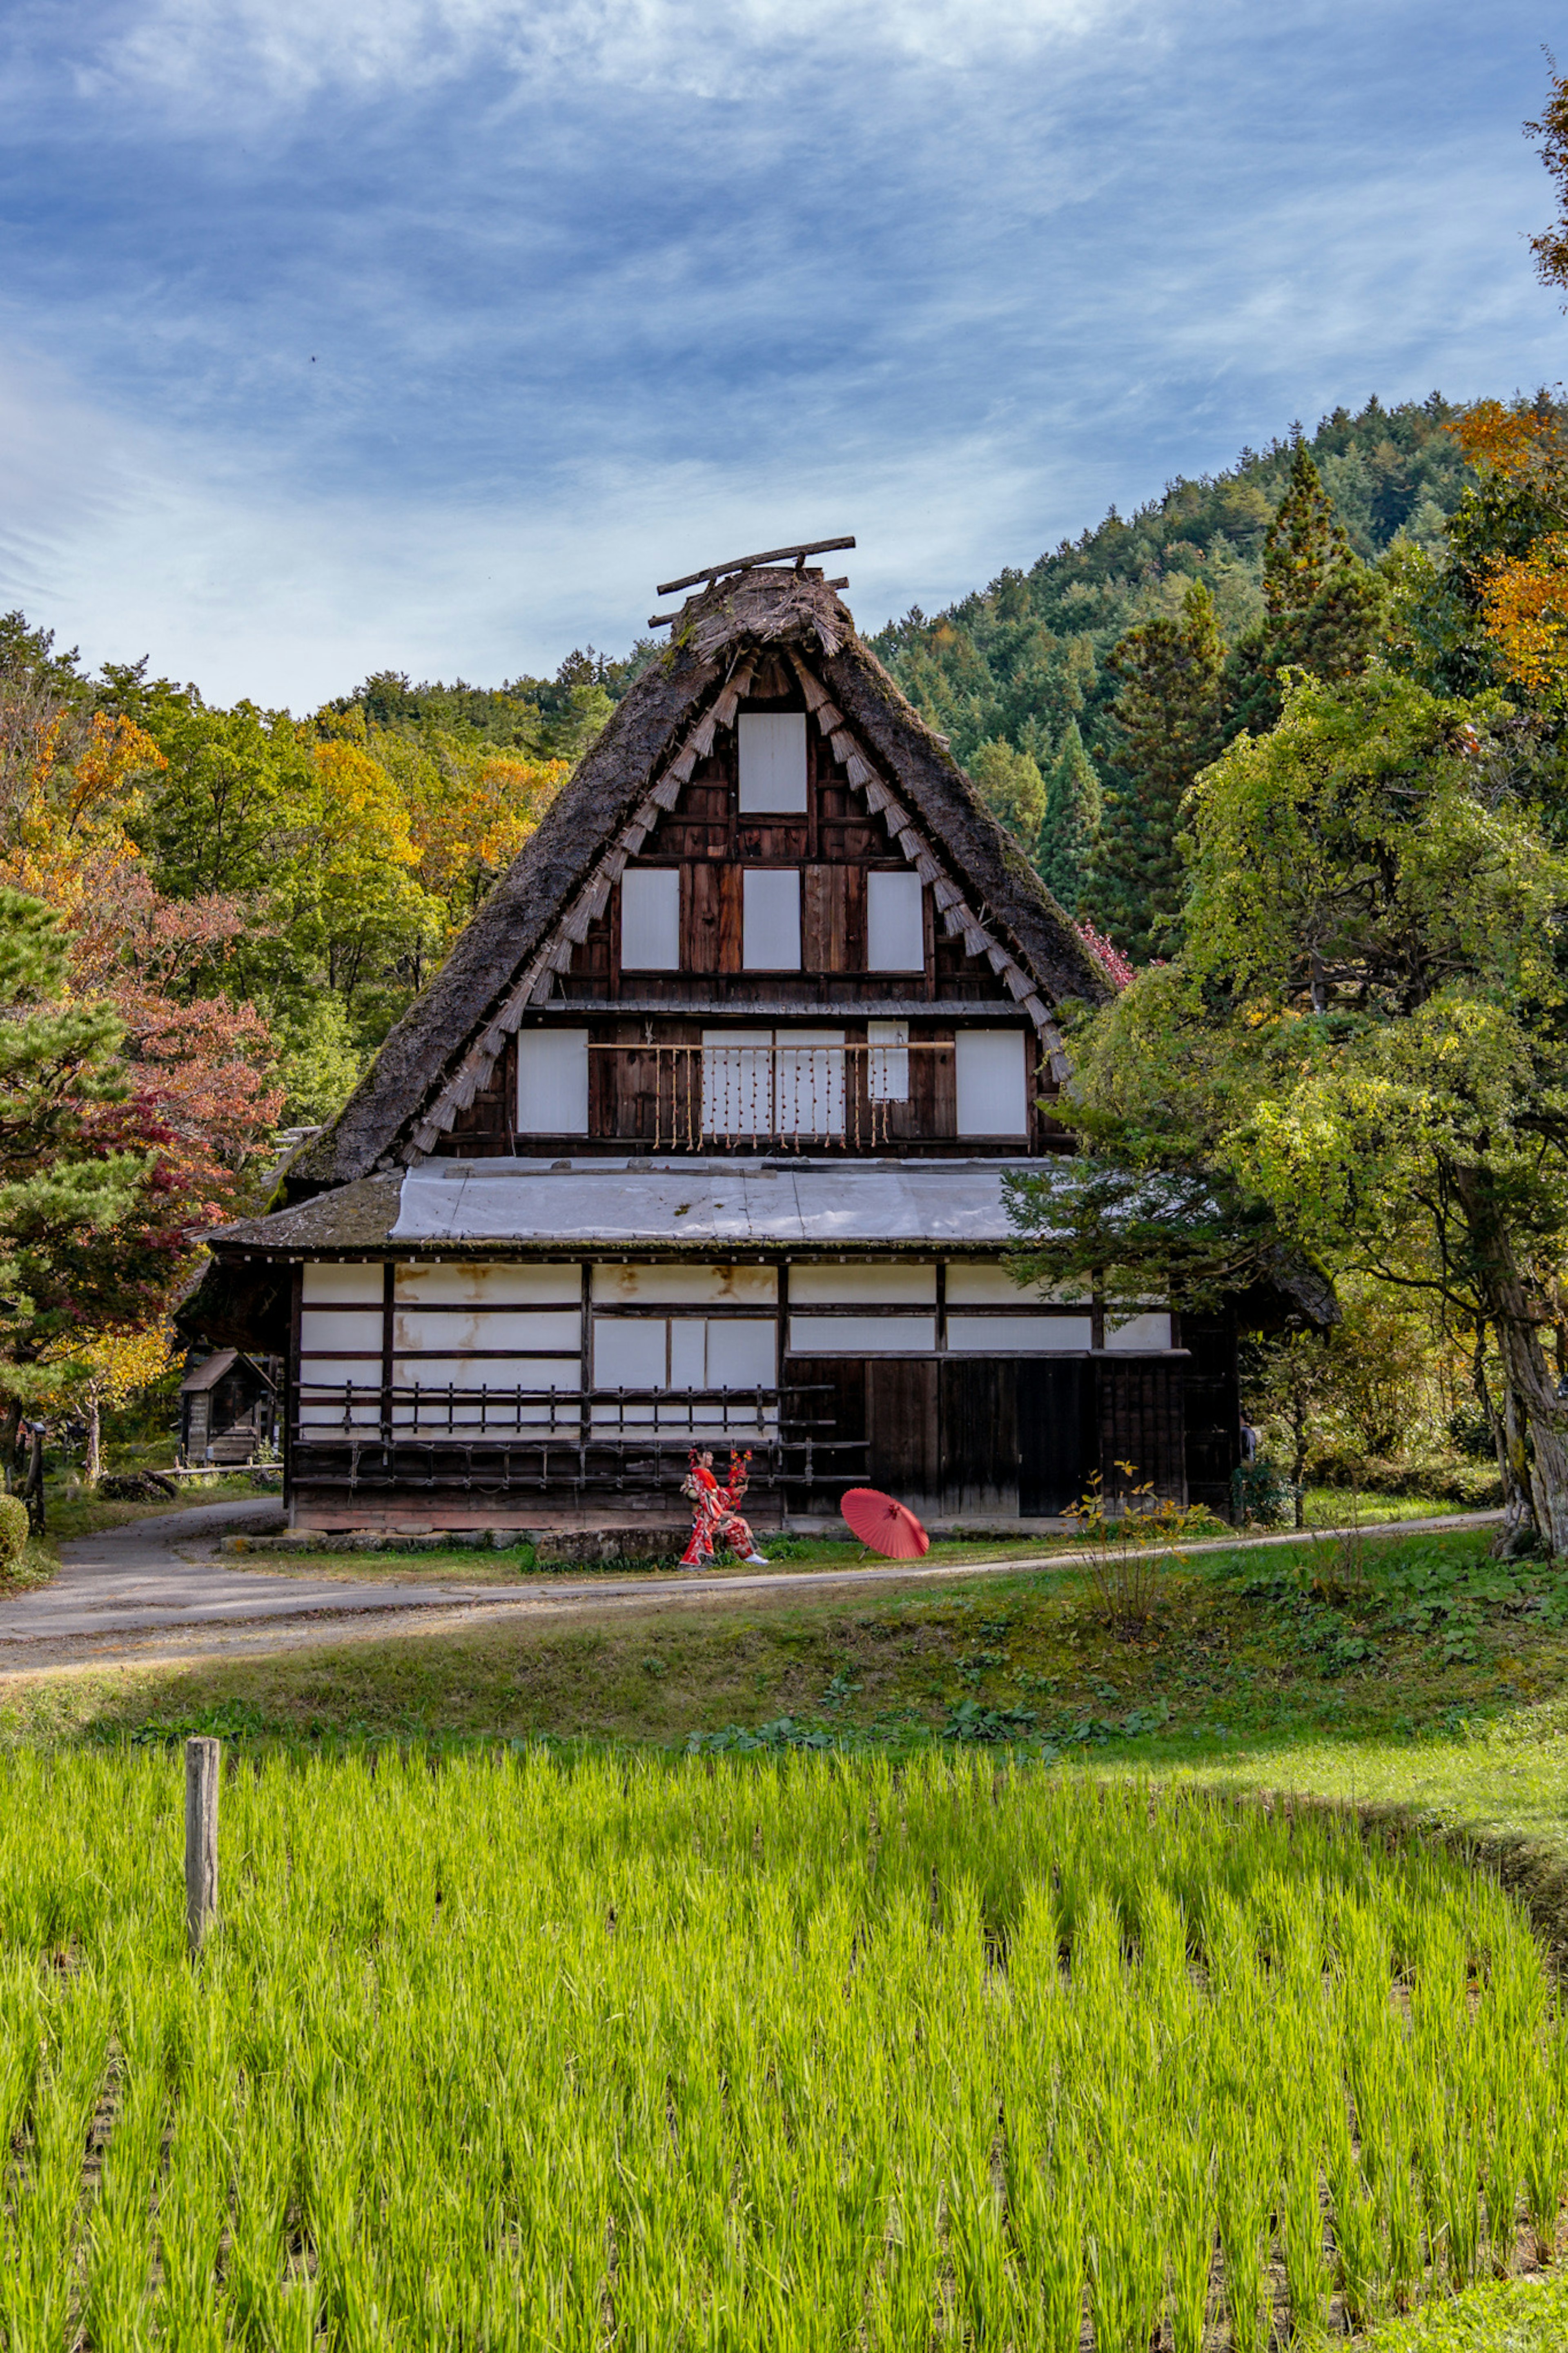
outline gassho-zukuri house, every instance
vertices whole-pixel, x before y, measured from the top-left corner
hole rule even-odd
[[[1068,1072],[1057,1016],[1066,1001],[1103,998],[1107,977],[1013,842],[864,643],[821,570],[766,558],[707,575],[555,804],[384,1046],[342,1113],[291,1160],[274,1213],[211,1235],[212,1263],[182,1321],[213,1345],[281,1356],[289,1520],[304,1529],[610,1529],[676,1522],[692,1440],[752,1451],[749,1513],[760,1527],[835,1519],[847,1485],[884,1487],[939,1526],[1048,1522],[1121,1461],[1166,1495],[1228,1512],[1238,1432],[1233,1320],[1150,1312],[1116,1324],[1094,1299],[1030,1295],[1008,1275],[1003,1172],[1071,1148],[1051,1105]]]

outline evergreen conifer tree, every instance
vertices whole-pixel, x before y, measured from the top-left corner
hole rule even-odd
[[[1120,746],[1084,894],[1090,917],[1136,964],[1173,954],[1179,944],[1184,873],[1177,844],[1182,800],[1201,770],[1218,754],[1222,740],[1221,683],[1225,651],[1213,599],[1204,584],[1193,580],[1186,590],[1179,617],[1161,617],[1131,629],[1112,650],[1108,666],[1123,681],[1113,710]]]
[[[1281,710],[1279,673],[1292,667],[1328,681],[1350,678],[1363,670],[1375,641],[1382,611],[1382,581],[1356,559],[1309,449],[1298,442],[1285,494],[1266,536],[1263,575],[1264,619],[1237,643],[1226,666],[1226,740],[1242,732],[1261,734],[1274,727]]]
[[[1102,818],[1103,805],[1100,778],[1083,745],[1077,721],[1069,719],[1047,784],[1046,813],[1037,852],[1037,865],[1047,887],[1068,913],[1076,913]]]
[[[968,763],[969,772],[985,804],[1015,837],[1032,860],[1036,856],[1037,846],[1047,813],[1047,786],[1035,758],[999,737],[982,743]]]

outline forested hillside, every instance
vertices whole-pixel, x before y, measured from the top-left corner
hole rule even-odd
[[[1068,907],[1081,906],[1142,956],[1155,944],[1143,923],[1135,874],[1093,877],[1093,849],[1111,796],[1132,793],[1138,759],[1115,712],[1127,681],[1112,657],[1132,630],[1144,623],[1176,620],[1194,583],[1208,590],[1221,659],[1264,624],[1266,543],[1300,449],[1310,456],[1351,556],[1373,565],[1399,543],[1437,554],[1469,474],[1449,424],[1458,412],[1436,394],[1388,410],[1373,398],[1357,416],[1338,408],[1307,438],[1298,428],[1260,453],[1248,449],[1223,474],[1172,483],[1162,498],[1124,519],[1114,508],[1099,526],[929,618],[916,607],[873,639],[880,657],[929,723],[950,738],[954,751]],[[1125,824],[1115,828],[1117,863],[1125,870],[1135,850]]]

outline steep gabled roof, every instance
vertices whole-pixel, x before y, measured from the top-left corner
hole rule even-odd
[[[792,659],[817,723],[935,895],[948,929],[988,959],[1011,995],[1030,1013],[1054,1061],[1061,1057],[1052,1013],[1067,999],[1103,1000],[1110,981],[1016,845],[987,810],[943,742],[927,728],[862,640],[835,592],[810,572],[760,570],[686,600],[669,648],[639,677],[513,864],[466,926],[441,970],[395,1026],[342,1113],[293,1158],[283,1180],[291,1198],[351,1182],[426,1151],[485,1080],[526,1004],[544,1002],[621,871],[710,747],[715,726],[731,723],[763,649],[776,647]]]

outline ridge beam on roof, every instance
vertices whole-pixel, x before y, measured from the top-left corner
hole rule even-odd
[[[792,559],[802,564],[807,555],[857,547],[854,534],[811,543],[796,543],[702,567],[688,575],[657,586],[656,595],[661,596],[703,583],[710,585],[724,576],[773,562]]]

